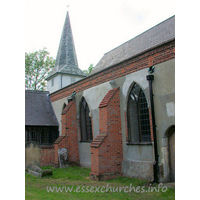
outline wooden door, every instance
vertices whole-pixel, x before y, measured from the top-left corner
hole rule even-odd
[[[169,156],[170,172],[170,176],[171,182],[175,182],[175,130],[172,130],[171,134],[169,136]]]

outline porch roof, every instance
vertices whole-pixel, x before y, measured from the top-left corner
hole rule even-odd
[[[49,95],[49,92],[45,91],[36,91],[26,90],[25,93],[25,125],[34,126],[57,126],[59,125],[53,109]]]

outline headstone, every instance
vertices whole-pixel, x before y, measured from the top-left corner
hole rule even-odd
[[[60,166],[60,168],[64,168],[69,167],[68,155],[67,150],[66,148],[60,148],[62,149],[58,149],[58,154]]]
[[[53,171],[49,169],[43,170],[38,166],[36,165],[30,164],[27,169],[28,173],[37,177],[42,177],[46,175],[52,175],[53,173]]]
[[[36,165],[40,166],[41,154],[41,147],[39,143],[37,142],[31,141],[33,142],[26,142],[25,145],[25,168],[26,168],[31,165]]]

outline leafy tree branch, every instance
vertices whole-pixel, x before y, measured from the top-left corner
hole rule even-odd
[[[46,90],[46,78],[51,69],[54,67],[55,63],[55,59],[54,58],[49,56],[49,52],[45,49],[47,48],[44,48],[41,50],[30,53],[26,53],[25,51],[25,89],[34,90],[42,90],[42,91]]]

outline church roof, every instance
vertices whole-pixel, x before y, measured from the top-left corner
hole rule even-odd
[[[57,126],[59,125],[53,109],[49,95],[49,92],[45,91],[37,91],[25,90],[25,125],[34,126]]]
[[[107,68],[117,64],[140,54],[157,46],[173,40],[175,39],[175,16],[173,16],[168,19],[164,21],[150,29],[130,40],[125,43],[106,53],[92,71],[90,75],[97,73]]]
[[[55,66],[49,74],[47,78],[48,79],[52,76],[57,73],[68,74],[76,75],[81,76],[86,76],[86,75],[78,66],[77,58],[75,48],[72,32],[69,15],[68,11],[67,13],[60,41],[59,48],[57,54],[56,63],[55,61]]]

